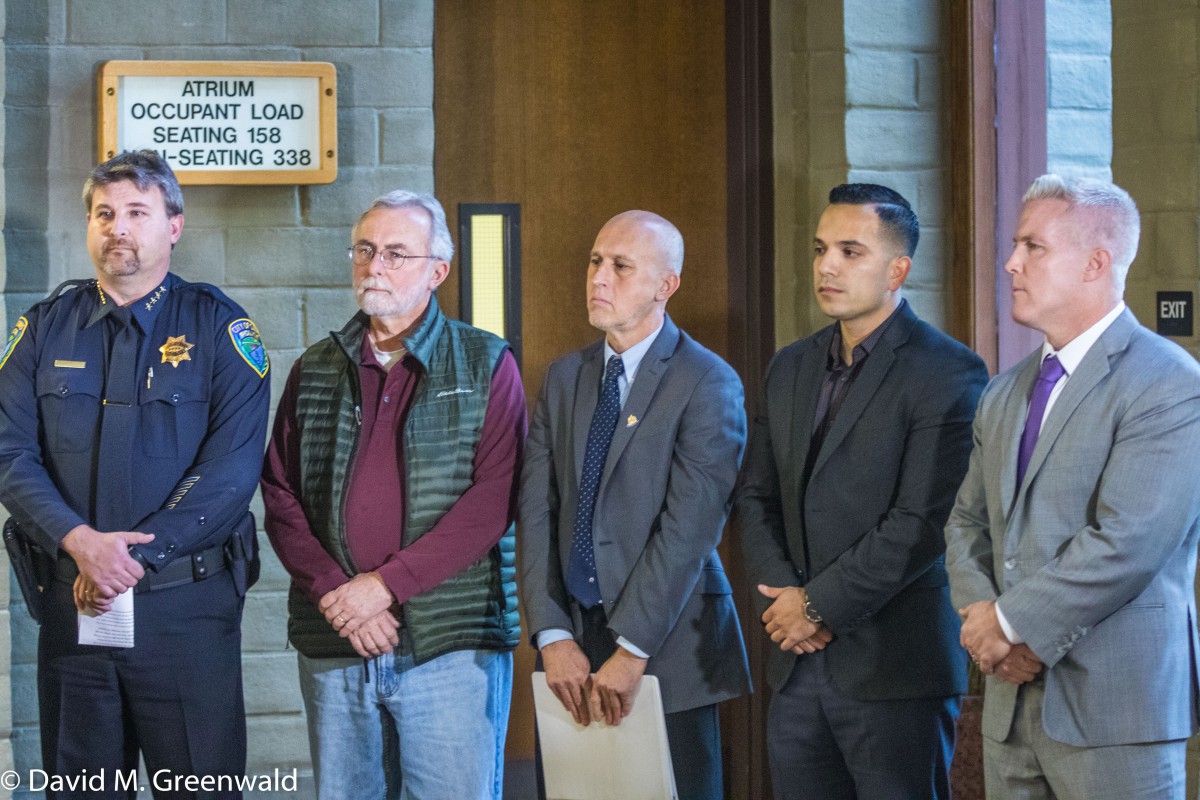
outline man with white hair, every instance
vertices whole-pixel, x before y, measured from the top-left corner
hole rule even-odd
[[[1141,327],[1122,301],[1125,277],[1138,247],[1139,217],[1130,195],[1110,183],[1045,175],[1027,191],[1007,269],[1012,278],[1013,319],[1046,335],[1043,346],[988,385],[976,416],[970,467],[945,530],[952,598],[964,621],[960,640],[988,678],[983,723],[986,786],[989,798],[1183,799],[1185,788],[1185,740],[1198,729],[1197,639],[1194,582],[1200,525],[1200,367],[1185,350]]]
[[[262,478],[267,533],[293,581],[289,600],[289,639],[297,650],[319,798],[400,797],[499,800],[512,676],[512,654],[519,637],[513,564],[516,491],[527,422],[523,388],[510,347],[496,336],[443,316],[433,293],[447,276],[453,249],[443,209],[432,196],[398,190],[378,198],[355,224],[349,253],[360,312],[341,330],[308,349],[294,365],[278,409]]]

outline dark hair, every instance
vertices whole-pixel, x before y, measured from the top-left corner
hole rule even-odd
[[[125,151],[113,158],[95,167],[85,183],[83,190],[83,198],[87,212],[91,213],[93,193],[96,187],[108,185],[123,181],[132,181],[142,193],[155,186],[161,190],[168,216],[174,217],[183,214],[183,196],[177,180],[169,164],[154,150],[144,149],[135,151]]]
[[[903,248],[907,256],[911,258],[915,252],[919,238],[919,222],[908,201],[895,190],[881,185],[864,183],[841,184],[829,192],[829,204],[869,205],[873,207],[879,219],[885,235],[892,239],[897,246]]]

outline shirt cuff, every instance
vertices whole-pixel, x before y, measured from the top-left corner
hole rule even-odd
[[[551,628],[540,631],[537,635],[536,639],[537,647],[540,650],[552,643],[574,638],[571,632],[565,629],[559,628]]]
[[[557,628],[550,628],[539,632],[536,638],[537,648],[540,650],[555,642],[574,638],[572,634],[565,629]],[[648,659],[649,655],[623,637],[618,637],[617,644],[639,658]]]
[[[340,568],[336,568],[321,576],[314,578],[312,582],[311,594],[315,605],[319,604],[320,599],[326,594],[341,586],[350,580]]]
[[[1016,631],[1009,622],[997,602],[994,606],[997,618],[1004,634],[1009,641],[1009,643],[1014,645],[1023,643],[1024,639]]]
[[[619,636],[617,640],[618,645],[632,654],[643,659],[649,659],[649,655],[634,645],[623,636]]]

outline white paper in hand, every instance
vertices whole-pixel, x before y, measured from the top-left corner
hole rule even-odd
[[[630,714],[617,727],[594,721],[588,726],[579,726],[547,685],[544,672],[534,672],[532,678],[547,800],[673,800],[677,797],[666,731],[661,693],[657,677],[643,676]]]
[[[115,597],[112,610],[98,615],[94,611],[78,612],[78,644],[130,648],[134,647],[134,592],[132,588]]]

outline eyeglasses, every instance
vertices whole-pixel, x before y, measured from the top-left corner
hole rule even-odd
[[[357,244],[348,248],[348,255],[355,266],[366,266],[372,263],[377,253],[385,268],[392,270],[401,269],[409,259],[431,259],[438,260],[438,256],[428,255],[416,255],[408,254],[394,250],[387,250],[377,251],[374,246],[367,244]]]

